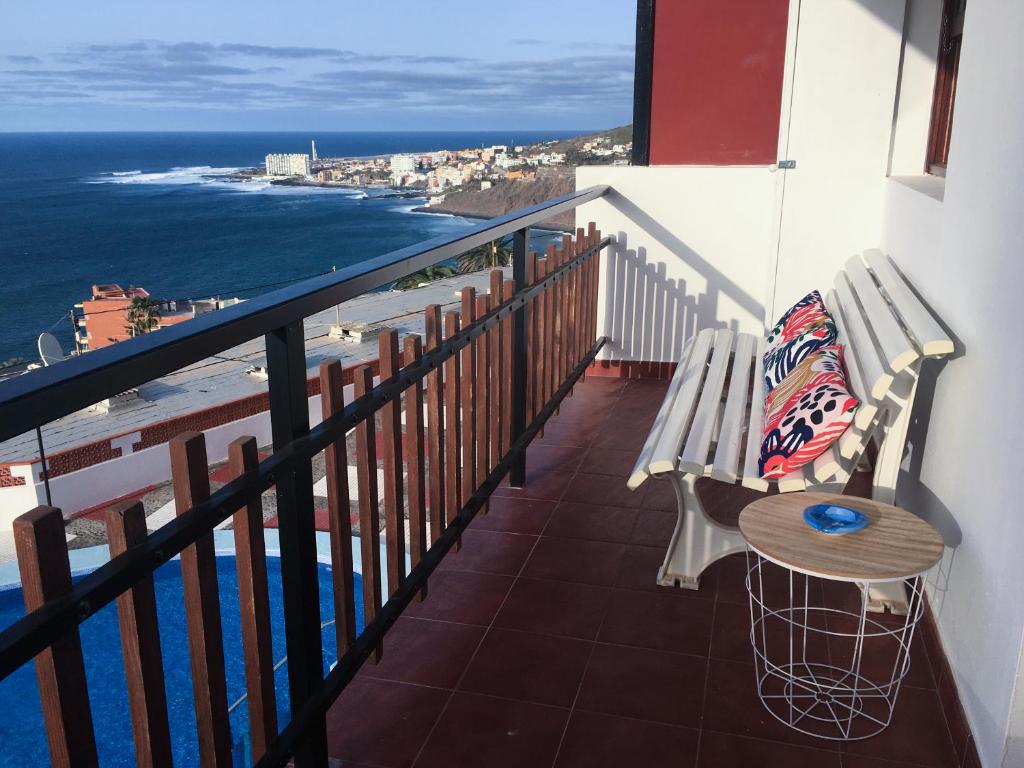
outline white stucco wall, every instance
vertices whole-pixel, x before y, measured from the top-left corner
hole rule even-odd
[[[759,333],[763,330],[764,304],[770,259],[772,210],[778,175],[763,167],[579,167],[576,186],[581,189],[597,184],[612,184],[613,194],[578,208],[577,223],[596,221],[602,233],[616,236],[616,246],[602,256],[598,332],[612,338],[600,357],[615,360],[672,361],[678,359],[684,340],[698,328],[719,325]]]
[[[1021,586],[1019,455],[1024,408],[1017,382],[1024,373],[1020,288],[1024,280],[1021,252],[1024,241],[1024,57],[1018,37],[1024,26],[1024,4],[976,0],[967,9],[955,108],[949,166],[941,201],[896,182],[889,181],[883,198],[882,247],[892,252],[925,299],[937,309],[962,346],[962,356],[948,363],[938,378],[928,420],[927,441],[899,490],[901,502],[939,521],[953,519],[960,542],[946,566],[936,602],[940,632],[985,766],[1020,766],[1023,733],[1022,707],[1011,708],[1024,631],[1024,590]],[[1015,742],[1016,757],[1008,751]]]
[[[828,287],[845,258],[871,246],[887,251],[957,339],[960,351],[950,362],[924,371],[897,501],[937,524],[951,546],[929,583],[938,626],[984,767],[1024,766],[1024,591],[1020,583],[1022,545],[1018,455],[1024,412],[1019,383],[1024,373],[1020,292],[1024,274],[1024,55],[1018,36],[1024,25],[1024,3],[972,0],[967,12],[947,179],[922,176],[929,122],[940,0],[792,0],[801,22],[791,27],[792,112],[784,105],[780,157],[797,160],[796,170],[774,173],[764,168],[581,168],[576,185],[611,184],[617,193],[582,209],[581,222],[594,218],[602,231],[625,239],[604,268],[599,328],[614,338],[606,357],[640,360],[673,360],[678,355],[679,339],[658,338],[666,329],[657,302],[647,302],[629,279],[629,266],[638,262],[651,274],[685,284],[684,305],[697,308],[683,330],[716,323],[757,330],[759,303],[773,316],[809,289]]]

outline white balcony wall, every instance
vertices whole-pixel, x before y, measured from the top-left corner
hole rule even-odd
[[[596,221],[603,234],[616,236],[617,242],[602,261],[598,330],[612,340],[600,353],[603,360],[677,361],[685,339],[701,327],[724,326],[759,334],[763,329],[767,278],[771,255],[772,213],[778,176],[764,167],[618,167],[596,166],[577,169],[577,187],[581,189],[597,184],[612,184],[613,193],[577,209],[577,223]]]
[[[924,371],[897,501],[931,521],[943,532],[949,549],[928,585],[941,636],[984,767],[1012,768],[1024,764],[1024,591],[1021,586],[1019,458],[1024,411],[1019,383],[1024,373],[1020,291],[1024,276],[1020,251],[1024,238],[1024,53],[1018,41],[1024,25],[1024,3],[972,0],[967,10],[948,171],[945,180],[924,174],[941,0],[792,0],[800,23],[791,25],[788,75],[793,107],[784,102],[779,157],[797,161],[796,170],[773,173],[764,168],[580,168],[576,185],[612,184],[616,193],[581,210],[579,221],[595,220],[602,231],[622,239],[603,267],[599,330],[613,338],[604,357],[633,360],[677,360],[683,337],[699,327],[723,325],[760,331],[761,312],[773,317],[810,288],[827,288],[846,257],[877,246],[890,254],[959,343],[954,359]],[[640,275],[652,276],[685,309],[674,323],[640,286]]]
[[[1019,383],[1024,373],[1021,290],[1024,279],[1021,250],[1024,239],[1024,98],[1024,56],[1018,34],[1024,27],[1024,4],[981,1],[968,4],[959,72],[948,172],[944,183],[934,182],[942,194],[926,193],[903,182],[888,180],[883,197],[881,246],[893,254],[926,301],[937,310],[959,342],[960,354],[924,381],[931,400],[918,408],[918,423],[899,488],[900,502],[940,524],[954,546],[934,582],[933,599],[943,640],[985,766],[1024,766],[1024,707],[1018,690],[1016,711],[1012,705],[1015,682],[1020,685],[1024,606],[1021,572],[1020,450],[1024,411]]]

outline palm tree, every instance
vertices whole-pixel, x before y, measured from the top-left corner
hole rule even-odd
[[[435,265],[411,274],[395,282],[393,288],[397,290],[407,290],[419,287],[422,284],[445,278],[456,274],[456,268],[446,265]]]
[[[505,240],[496,240],[487,244],[479,246],[468,251],[457,257],[459,273],[473,272],[510,265],[512,253],[511,248]]]
[[[147,333],[159,325],[160,311],[158,303],[147,297],[135,297],[128,308],[126,316],[127,322],[126,329],[130,336],[137,336]]]

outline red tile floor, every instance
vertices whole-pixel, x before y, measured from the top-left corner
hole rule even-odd
[[[720,766],[891,768],[902,765],[957,766],[958,762],[921,642],[917,642],[909,685],[903,687],[892,726],[876,738],[843,746],[803,736],[778,723],[763,708],[755,693],[742,555],[725,559],[705,572],[699,592],[657,587],[654,580],[675,521],[675,500],[667,484],[652,482],[631,493],[624,484],[665,390],[665,383],[592,378],[580,385],[529,450],[526,489],[501,488],[464,536],[463,549],[450,553],[430,582],[428,599],[411,607],[386,637],[381,664],[367,663],[328,714],[330,752],[341,766],[549,767]]]

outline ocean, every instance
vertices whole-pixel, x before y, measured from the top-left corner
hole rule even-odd
[[[208,175],[261,165],[270,152],[308,152],[313,138],[320,156],[357,156],[535,142],[589,133],[580,131],[312,133],[106,133],[0,134],[0,363],[15,357],[37,360],[36,339],[44,330],[55,334],[67,351],[73,348],[69,310],[89,295],[92,284],[112,282],[143,287],[157,298],[255,296],[282,283],[352,264],[422,240],[466,228],[472,223],[464,218],[412,212],[422,201],[368,196],[356,190],[291,187],[209,180]]]

